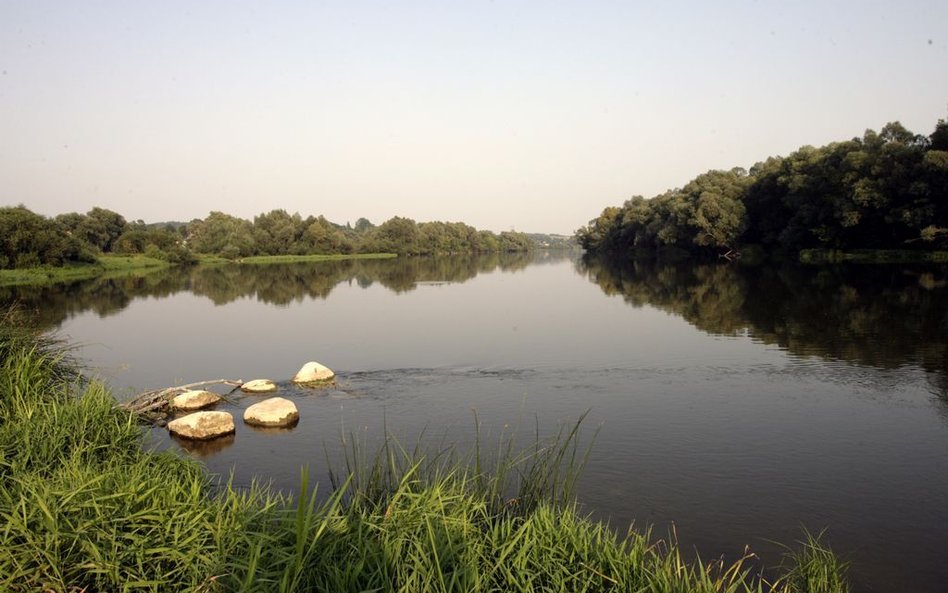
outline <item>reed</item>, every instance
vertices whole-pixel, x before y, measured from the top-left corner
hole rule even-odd
[[[785,557],[786,572],[778,581],[776,586],[789,593],[802,593],[810,591],[830,591],[847,592],[849,588],[845,577],[848,567],[823,541],[823,533],[814,535],[804,529],[804,538],[798,542],[798,547],[794,548],[787,547]]]
[[[77,381],[76,368],[61,345],[30,330],[9,313],[0,320],[0,591],[25,591],[341,591],[425,592],[512,591],[583,591],[840,593],[846,591],[843,563],[816,537],[810,536],[789,555],[779,581],[769,584],[746,558],[734,563],[686,561],[673,537],[657,541],[648,530],[619,536],[610,528],[581,515],[570,492],[589,449],[581,434],[582,418],[550,437],[520,451],[509,437],[487,451],[479,435],[473,453],[461,453],[454,447],[405,447],[391,437],[377,450],[348,439],[342,468],[332,473],[325,493],[310,485],[310,476],[304,470],[298,496],[288,496],[257,485],[243,491],[209,477],[197,463],[175,454],[143,451],[141,430],[131,415],[118,409],[105,386]]]

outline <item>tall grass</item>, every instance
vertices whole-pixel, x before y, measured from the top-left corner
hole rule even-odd
[[[421,488],[449,483],[462,486],[463,491],[485,503],[492,514],[528,514],[543,503],[564,507],[572,503],[575,483],[589,455],[592,439],[583,447],[580,438],[580,429],[588,413],[583,413],[577,421],[569,425],[562,425],[554,435],[543,438],[537,425],[532,446],[515,450],[513,434],[505,433],[491,450],[485,446],[476,412],[474,418],[476,437],[472,451],[465,453],[452,444],[431,450],[423,445],[421,437],[411,449],[404,446],[386,430],[384,444],[377,450],[366,449],[357,437],[342,438],[344,446],[342,472],[328,471],[332,490],[342,490],[344,502],[349,506],[383,507],[408,484]],[[327,453],[327,467],[334,467]]]
[[[0,330],[0,591],[408,591],[609,591],[751,593],[764,591],[826,593],[847,591],[841,563],[817,538],[811,538],[790,556],[782,577],[773,585],[763,580],[746,559],[733,564],[686,562],[673,539],[657,541],[648,531],[621,537],[602,524],[588,520],[576,510],[570,489],[588,449],[580,444],[578,423],[520,453],[508,440],[488,455],[479,444],[469,456],[450,447],[426,453],[421,445],[408,449],[391,438],[376,452],[350,442],[342,469],[332,475],[321,494],[302,473],[300,494],[292,498],[255,486],[244,492],[210,479],[196,463],[174,454],[142,451],[140,429],[130,415],[117,409],[107,389],[96,383],[81,385],[62,347],[4,316]]]

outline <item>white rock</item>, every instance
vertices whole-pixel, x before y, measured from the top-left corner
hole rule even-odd
[[[171,405],[174,409],[189,411],[196,410],[218,403],[222,398],[218,395],[209,391],[199,390],[190,390],[182,393],[172,399]]]
[[[318,362],[313,361],[305,364],[293,378],[293,383],[303,383],[322,382],[331,380],[335,377],[335,373],[331,370]]]
[[[235,426],[233,417],[230,413],[221,411],[205,411],[203,412],[195,412],[169,422],[167,427],[171,433],[183,438],[201,440],[211,439],[235,432]]]
[[[273,381],[266,379],[255,379],[247,382],[241,385],[240,389],[245,392],[252,393],[264,393],[276,391],[277,387]]]
[[[248,424],[259,426],[276,427],[289,426],[295,424],[299,419],[299,414],[297,408],[293,402],[284,398],[274,397],[252,405],[245,410],[243,417],[244,421]]]

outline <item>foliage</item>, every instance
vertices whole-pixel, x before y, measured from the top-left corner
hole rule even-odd
[[[91,264],[97,262],[97,256],[103,254],[144,255],[175,264],[192,264],[196,259],[183,244],[182,236],[173,228],[160,228],[144,224],[140,220],[129,224],[119,213],[96,207],[85,214],[69,213],[50,218],[35,214],[23,206],[11,208],[0,208],[0,269],[30,269],[42,266],[59,267],[75,264]]]
[[[528,233],[528,236],[538,248],[553,250],[564,250],[575,249],[579,246],[576,242],[575,237],[567,235],[536,233]]]
[[[253,255],[257,253],[257,247],[251,223],[221,212],[212,211],[205,220],[193,220],[188,227],[188,246],[197,253],[209,253],[218,254],[226,258],[231,259]]]
[[[101,208],[93,208],[88,214],[68,213],[50,219],[34,213],[23,206],[0,208],[0,269],[18,269],[95,262],[97,254],[143,255],[175,264],[194,264],[203,256],[213,255],[229,260],[265,256],[339,255],[383,253],[410,255],[531,251],[535,245],[526,234],[510,232],[498,234],[478,230],[463,223],[429,222],[419,223],[407,218],[395,217],[377,226],[362,217],[355,226],[334,224],[323,216],[303,218],[299,213],[290,214],[281,209],[260,214],[250,221],[216,211],[187,223],[168,223],[146,224],[141,221],[126,222],[120,214]]]
[[[586,251],[612,254],[651,253],[670,246],[697,254],[720,254],[745,244],[758,244],[769,250],[796,251],[804,249],[945,249],[948,245],[948,126],[941,120],[929,137],[913,134],[897,122],[886,124],[879,133],[869,130],[862,137],[821,147],[805,146],[783,158],[771,158],[753,165],[749,173],[740,168],[729,171],[711,171],[699,176],[680,189],[671,190],[649,200],[635,196],[619,208],[610,207],[575,234]]]
[[[112,251],[115,243],[122,234],[126,228],[126,220],[119,214],[110,210],[94,207],[84,217],[77,227],[76,232],[79,238],[102,252],[108,252]]]
[[[534,243],[525,235],[518,233],[502,233],[498,236],[487,231],[480,231],[463,223],[429,222],[418,223],[411,219],[396,216],[377,226],[363,217],[358,220],[355,226],[334,224],[323,216],[302,218],[298,213],[289,214],[284,210],[275,210],[256,216],[252,222],[218,212],[212,212],[206,219],[192,221],[187,230],[187,240],[189,247],[198,253],[219,255],[229,259],[242,259],[263,256],[281,256],[370,254],[385,253],[404,255],[424,255],[458,253],[479,253],[505,251],[530,251]]]
[[[95,259],[90,246],[71,236],[55,221],[34,213],[22,206],[0,208],[0,269],[37,267],[41,265],[60,266],[68,262],[89,262]]]
[[[142,254],[174,264],[192,264],[197,262],[197,258],[183,243],[183,236],[172,225],[147,225],[140,221],[136,221],[127,225],[126,230],[116,239],[111,252],[118,254]]]

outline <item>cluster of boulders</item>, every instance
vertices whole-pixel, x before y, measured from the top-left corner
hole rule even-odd
[[[221,411],[195,411],[214,405],[224,398],[210,391],[186,391],[173,398],[171,405],[174,410],[193,412],[167,423],[167,427],[172,434],[188,439],[207,440],[230,434],[236,430],[232,413]],[[280,397],[272,397],[247,407],[243,414],[244,423],[252,426],[269,427],[291,427],[299,421],[299,413],[295,404],[290,400]],[[317,362],[309,362],[303,366],[293,379],[293,383],[311,386],[332,385],[335,375],[331,370]],[[277,391],[278,387],[273,381],[266,379],[258,379],[243,383],[239,388],[246,393],[269,393]]]

